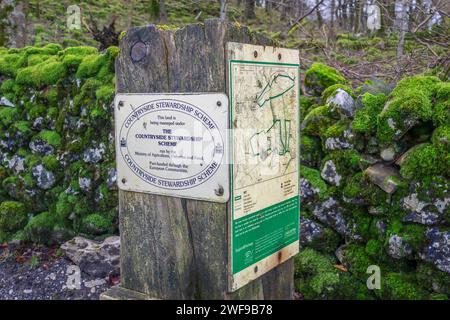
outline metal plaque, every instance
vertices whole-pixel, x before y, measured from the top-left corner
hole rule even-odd
[[[230,101],[231,155],[231,193],[229,226],[229,285],[231,292],[238,289],[289,259],[299,251],[299,211],[300,207],[299,188],[299,83],[299,51],[265,46],[260,46],[238,43],[227,43],[228,83]]]
[[[204,94],[117,94],[115,100],[116,153],[118,185],[121,190],[149,193],[218,202],[227,202],[229,198],[229,177],[227,131],[228,123],[228,97],[221,93],[206,93]]]

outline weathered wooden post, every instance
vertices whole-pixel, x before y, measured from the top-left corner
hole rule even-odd
[[[298,160],[297,153],[298,137],[298,51],[288,50],[275,52],[270,48],[280,66],[290,59],[296,60],[297,64],[285,64],[294,67],[293,73],[269,79],[267,84],[260,84],[262,92],[253,102],[262,107],[276,97],[264,91],[264,85],[271,87],[286,80],[286,87],[290,93],[282,98],[293,117],[290,122],[274,120],[268,134],[282,142],[284,147],[276,146],[277,154],[290,154],[292,170],[286,181],[276,179],[277,189],[281,182],[281,189],[272,190],[281,199],[293,197],[295,203],[285,204],[281,209],[289,207],[290,225],[277,233],[281,238],[272,237],[276,252],[268,256],[257,257],[255,252],[247,251],[239,271],[244,271],[239,278],[234,278],[231,248],[232,234],[235,227],[232,218],[233,206],[240,206],[239,201],[253,201],[233,192],[233,183],[212,188],[210,197],[213,201],[196,200],[195,189],[186,189],[179,191],[182,197],[165,196],[171,192],[162,190],[161,194],[127,191],[128,178],[118,173],[121,241],[121,287],[112,289],[103,295],[103,299],[150,298],[165,299],[291,299],[293,295],[293,261],[290,257],[298,251]],[[120,53],[116,63],[117,94],[138,93],[216,93],[217,104],[207,108],[225,108],[227,120],[230,113],[226,94],[232,100],[227,78],[233,72],[230,60],[260,59],[269,54],[263,46],[271,44],[266,38],[253,34],[247,29],[213,18],[202,24],[193,24],[177,30],[167,30],[151,25],[129,30],[120,42]],[[170,107],[170,101],[177,101],[166,96],[155,96],[156,101],[161,101],[166,104],[143,104],[139,96],[133,96],[123,103],[124,94],[116,103],[116,107],[130,108],[126,114],[135,112],[136,117],[130,116],[122,121],[136,122],[147,129],[158,114]],[[137,134],[136,130],[123,136],[121,128],[116,127],[116,138],[121,140],[117,148],[119,157],[136,136],[154,139],[154,136]],[[200,97],[187,97],[180,95],[178,108],[192,106],[195,113]],[[139,170],[132,160],[125,160],[127,167],[143,179],[156,179]],[[248,52],[248,47],[238,53],[239,45],[228,42],[262,45],[255,51]],[[227,132],[223,137],[225,153],[229,151]],[[155,130],[147,132],[172,134],[171,129]],[[230,172],[228,164],[221,164],[222,174]],[[234,203],[219,197],[234,197]],[[261,249],[272,242],[265,242],[260,242]],[[160,110],[148,117],[153,108]],[[233,121],[227,121],[226,125],[234,127]],[[257,191],[267,195],[266,189]],[[247,68],[242,64],[238,68]]]

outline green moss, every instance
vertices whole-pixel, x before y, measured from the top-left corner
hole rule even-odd
[[[111,221],[107,218],[97,213],[93,214],[91,214],[87,216],[83,219],[83,223],[84,229],[88,232],[92,234],[97,234],[106,233],[112,226]]]
[[[10,232],[14,232],[24,227],[27,222],[27,217],[25,205],[23,203],[15,201],[5,201],[0,204],[0,231],[6,232],[6,233]]]
[[[430,176],[444,173],[449,174],[450,172],[450,159],[447,153],[447,158],[442,159],[439,155],[437,148],[433,144],[427,143],[416,145],[413,149],[409,150],[405,157],[404,161],[401,166],[400,173],[405,179],[419,179],[422,177]]]
[[[417,91],[421,91],[427,98],[431,97],[434,93],[436,89],[436,87],[440,82],[439,78],[433,76],[429,76],[415,75],[417,76],[406,77],[399,81],[394,89],[391,94],[392,97],[401,97],[406,93],[410,93],[411,90]]]
[[[323,159],[323,163],[329,160],[333,160],[333,162],[336,166],[337,170],[340,175],[347,176],[354,174],[362,169],[362,158],[356,150],[351,149],[347,150],[340,150],[332,151]]]
[[[72,212],[74,204],[77,200],[76,197],[67,194],[67,193],[63,192],[59,195],[55,208],[55,212],[59,220],[63,221],[69,217],[69,216]]]
[[[302,120],[304,116],[308,114],[311,109],[315,106],[316,98],[311,96],[306,96],[301,94],[299,100],[300,98],[300,115]]]
[[[384,299],[401,300],[417,300],[426,298],[427,293],[422,290],[417,284],[414,280],[414,274],[395,273],[391,272],[384,275],[382,279],[381,288],[381,293],[375,292],[381,295]]]
[[[96,76],[102,67],[107,61],[107,59],[106,55],[102,55],[92,54],[85,57],[84,57],[81,63],[78,68],[76,75],[77,78],[83,79],[91,77]]]
[[[15,77],[17,73],[17,72],[21,67],[25,66],[27,62],[27,58],[25,54],[21,53],[13,53],[11,54],[4,54],[0,55],[0,74],[2,74],[8,76]]]
[[[403,231],[399,234],[415,251],[415,252],[419,252],[421,248],[423,248],[426,242],[425,231],[426,233],[426,227],[423,225],[411,224],[409,224],[404,227]]]
[[[50,43],[42,47],[30,46],[24,48],[25,51],[28,55],[37,54],[53,55],[57,53],[62,49],[61,45],[54,43]]]
[[[85,56],[87,55],[98,54],[98,49],[94,47],[86,46],[73,46],[75,47],[70,47],[63,50],[58,53],[61,55],[65,55]]]
[[[27,59],[27,66],[33,66],[37,64],[39,64],[43,62],[49,58],[49,56],[44,54],[32,54],[34,55],[29,55]]]
[[[437,269],[432,265],[428,263],[422,263],[417,267],[416,276],[417,282],[425,289],[429,291],[434,291],[438,293],[443,294],[450,295],[450,274],[444,272]]]
[[[305,117],[302,124],[304,128],[303,129],[303,133],[314,136],[321,136],[329,126],[336,122],[338,118],[338,116],[332,113],[331,108],[327,105],[323,105],[325,106],[320,106],[312,109]]]
[[[450,152],[450,124],[446,124],[448,125],[443,125],[435,129],[432,136],[432,142],[433,144],[443,155]]]
[[[18,121],[14,123],[14,129],[18,130],[20,132],[25,135],[29,134],[31,131],[30,127],[30,123],[27,121]]]
[[[4,125],[3,126],[7,127],[13,123],[17,118],[19,114],[19,112],[17,108],[11,107],[0,107],[0,123]]]
[[[365,251],[369,256],[373,257],[377,257],[383,254],[383,244],[379,241],[375,239],[370,239],[366,244]]]
[[[59,168],[60,164],[60,163],[56,156],[49,155],[42,157],[42,161],[46,169],[51,171],[55,171]]]
[[[49,59],[44,62],[25,68],[19,70],[17,74],[16,81],[19,84],[34,86],[35,88],[39,88],[45,85],[51,85],[55,84],[62,78],[66,75],[66,69],[65,65],[61,62],[53,59]]]
[[[443,102],[439,102],[434,105],[432,119],[434,125],[436,126],[448,124],[450,123],[450,100],[448,100]]]
[[[12,92],[15,85],[15,81],[12,79],[8,79],[3,81],[0,87],[0,91],[1,93],[5,93]]]
[[[306,71],[305,76],[305,86],[315,93],[319,94],[325,89],[333,85],[338,84],[344,84],[347,82],[343,75],[335,69],[321,63],[316,63],[312,64],[310,68]]]
[[[300,145],[301,150],[300,153],[302,163],[313,167],[319,165],[322,158],[322,151],[320,139],[316,137],[309,136],[303,133],[300,137],[301,140]]]
[[[37,243],[47,243],[51,238],[51,233],[57,222],[56,216],[48,212],[43,212],[31,218],[26,226],[24,230],[27,238],[29,241]]]
[[[400,139],[409,129],[420,121],[427,121],[431,119],[433,113],[431,101],[423,91],[412,89],[409,91],[404,91],[402,95],[395,96],[387,102],[387,104],[384,109],[380,114],[378,118],[377,129],[377,137],[380,142],[385,143]]]
[[[341,250],[344,265],[360,279],[364,282],[367,278],[367,272],[366,274],[367,269],[370,265],[377,264],[367,255],[365,246],[360,245],[351,243],[344,246]]]
[[[97,100],[101,103],[110,103],[115,93],[115,89],[114,86],[110,85],[104,85],[97,89],[95,93]]]
[[[126,33],[125,29],[124,31],[121,32],[118,38],[119,42],[125,37]]]
[[[385,103],[388,98],[383,94],[374,95],[370,93],[366,93],[362,95],[362,102],[363,108],[357,110],[352,124],[352,129],[356,132],[368,134],[372,135],[376,132],[377,124],[377,118],[383,109]]]
[[[33,140],[38,139],[42,140],[46,142],[50,145],[54,147],[59,147],[61,144],[61,138],[59,134],[55,131],[45,130],[41,130],[37,135],[33,137]]]
[[[310,248],[306,248],[294,257],[295,267],[295,284],[296,290],[303,294],[305,299],[356,299],[354,298],[369,299],[373,298],[364,283],[354,278],[349,272],[345,272],[335,267],[336,262],[333,256],[322,254]]]
[[[319,171],[302,165],[300,168],[300,176],[304,178],[310,182],[314,189],[318,190],[318,196],[320,200],[325,200],[328,196],[328,187],[324,180],[322,180],[321,176]]]
[[[58,99],[58,92],[57,88],[48,88],[45,92],[43,96],[50,106],[51,104],[52,106],[57,105]]]

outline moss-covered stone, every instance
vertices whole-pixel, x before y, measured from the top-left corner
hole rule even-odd
[[[23,203],[15,201],[5,201],[0,204],[0,230],[4,233],[12,233],[17,231],[24,227],[27,222],[27,215],[25,206]]]
[[[295,258],[295,284],[296,290],[303,294],[305,299],[372,299],[372,294],[364,284],[356,279],[349,273],[335,267],[337,261],[330,255],[321,254],[313,249],[308,248],[301,251]]]
[[[110,219],[97,213],[96,213],[86,216],[83,220],[83,227],[88,233],[93,234],[100,234],[108,232],[108,230],[111,230],[112,226]]]
[[[53,59],[48,59],[48,60],[26,68],[20,69],[17,74],[16,81],[19,84],[32,86],[36,88],[39,88],[45,85],[53,85],[55,84],[66,75],[66,69],[65,65],[61,62]]]
[[[383,109],[385,103],[388,98],[383,94],[374,95],[370,93],[366,93],[362,95],[362,108],[357,110],[354,119],[352,123],[352,127],[355,132],[364,133],[370,135],[374,134],[376,132],[377,124],[377,118]]]
[[[319,165],[323,155],[320,139],[316,137],[309,136],[303,133],[300,138],[301,138],[300,146],[301,150],[300,151],[301,160],[302,164],[309,166],[317,167]]]
[[[400,173],[405,179],[419,179],[427,176],[431,176],[444,173],[450,176],[450,155],[447,153],[444,158],[441,158],[439,151],[434,144],[427,143],[419,145],[408,151],[401,166]]]
[[[355,96],[352,89],[348,86],[343,84],[337,83],[339,84],[335,84],[328,87],[322,92],[321,96],[321,100],[323,104],[325,104],[329,97],[333,95],[336,91],[338,89],[342,89],[354,98],[355,98]]]
[[[59,147],[61,144],[61,138],[59,134],[55,131],[45,130],[41,130],[37,135],[32,138],[35,140],[42,140],[54,147]]]
[[[301,177],[305,178],[312,186],[315,190],[317,190],[318,197],[320,200],[324,200],[329,197],[328,191],[328,187],[324,180],[322,180],[321,176],[319,171],[305,166],[301,166],[300,171],[300,173]]]
[[[315,94],[320,95],[322,91],[331,86],[337,84],[346,84],[347,82],[343,75],[335,69],[324,64],[320,63],[313,63],[310,68],[306,71],[305,78],[305,86],[311,91]]]

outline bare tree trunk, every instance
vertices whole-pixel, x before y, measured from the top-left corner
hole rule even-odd
[[[160,9],[159,16],[160,22],[165,24],[166,23],[168,22],[167,13],[165,4],[165,0],[159,0],[159,5]]]
[[[227,0],[220,0],[220,19],[225,20],[226,20],[227,12],[227,7],[228,5]]]
[[[323,18],[321,13],[321,9],[318,5],[316,9],[317,21],[320,29],[322,27],[323,23]],[[316,6],[319,2],[319,0],[316,0]]]
[[[362,5],[361,0],[355,0],[355,4],[354,8],[355,12],[354,27],[353,31],[356,33],[359,33],[361,28],[362,7]]]
[[[335,14],[336,9],[335,8],[335,0],[330,0],[330,27],[333,28],[334,28]]]
[[[348,0],[343,0],[341,12],[342,20],[342,27],[344,27],[348,29],[349,22],[348,19],[347,11],[348,5]]]
[[[407,12],[408,4],[408,0],[402,0],[401,3],[401,8],[399,17],[400,31],[400,35],[399,40],[397,46],[397,57],[398,61],[403,55],[404,45],[405,32],[406,33],[408,22],[408,16]]]
[[[244,12],[246,19],[251,19],[255,18],[255,10],[254,12],[255,6],[255,0],[245,0],[245,10]]]

